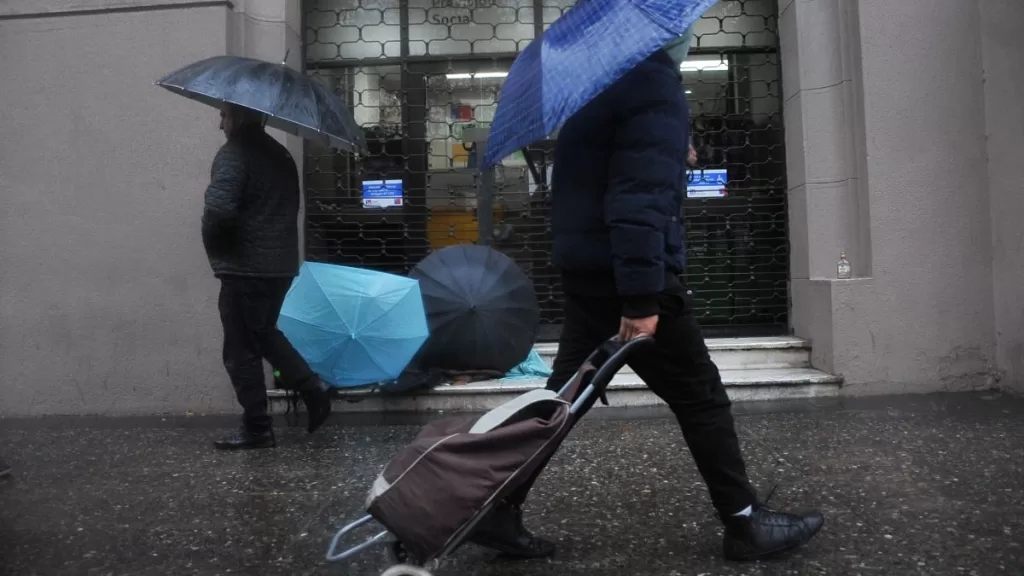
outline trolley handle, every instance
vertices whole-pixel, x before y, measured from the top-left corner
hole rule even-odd
[[[570,413],[575,414],[593,394],[597,394],[604,405],[608,405],[606,390],[615,374],[624,366],[631,352],[637,348],[654,342],[653,337],[645,336],[622,342],[618,336],[614,336],[602,344],[591,356],[587,361],[597,368],[586,388],[573,403],[570,408]]]
[[[332,540],[326,556],[327,561],[333,562],[345,559],[353,556],[372,546],[380,544],[384,544],[389,535],[388,531],[381,532],[359,544],[340,552],[336,551],[341,538],[356,529],[372,521],[374,517],[367,515],[352,523],[344,527],[336,533]]]

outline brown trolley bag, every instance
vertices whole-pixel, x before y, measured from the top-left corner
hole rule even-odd
[[[555,451],[578,420],[600,399],[606,404],[605,391],[612,378],[623,366],[630,351],[652,339],[637,339],[624,344],[613,338],[592,353],[570,381],[558,392],[542,389],[527,392],[482,415],[457,416],[428,423],[410,444],[393,458],[374,482],[366,502],[368,516],[345,528],[335,536],[328,554],[328,560],[341,560],[387,538],[399,546],[409,558],[422,565],[447,556],[463,542],[478,521],[511,492],[531,478]],[[340,553],[334,552],[341,536],[372,519],[388,529],[360,545]]]

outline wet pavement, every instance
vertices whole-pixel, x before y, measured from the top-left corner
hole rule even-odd
[[[512,562],[468,545],[434,572],[439,575],[904,575],[1024,575],[1024,401],[995,394],[962,394],[829,402],[739,406],[737,421],[752,480],[765,492],[777,484],[772,504],[780,507],[814,505],[827,514],[826,528],[810,546],[772,562],[736,565],[720,560],[721,535],[703,487],[673,421],[659,417],[592,417],[576,429],[539,483],[527,510],[529,525],[559,543],[558,557],[550,561]],[[329,564],[322,559],[333,531],[357,515],[372,480],[391,455],[414,435],[417,425],[334,425],[311,437],[296,428],[279,428],[279,448],[260,452],[216,454],[208,443],[231,423],[222,418],[183,419],[54,419],[0,422],[0,451],[15,469],[11,478],[0,482],[0,575],[379,575],[387,565],[383,552],[373,550],[352,562]]]

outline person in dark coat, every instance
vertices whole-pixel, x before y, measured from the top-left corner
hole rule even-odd
[[[683,232],[680,220],[690,146],[688,112],[678,60],[664,48],[639,64],[573,116],[561,127],[555,151],[552,193],[552,223],[555,263],[561,269],[565,300],[562,332],[548,388],[557,391],[571,378],[591,352],[616,333],[623,341],[652,334],[655,343],[638,349],[629,362],[638,376],[671,407],[725,527],[724,554],[730,560],[755,560],[806,543],[824,525],[821,513],[786,514],[761,504],[747,477],[728,398],[717,367],[711,359],[695,315],[692,292],[677,280],[685,265]],[[554,554],[554,544],[533,535],[523,526],[521,506],[533,481],[518,489],[479,525],[471,541],[519,557],[539,557]]]
[[[277,321],[286,293],[299,270],[298,221],[300,189],[297,167],[287,149],[265,132],[263,115],[235,106],[226,104],[221,113],[221,128],[228,140],[214,158],[202,219],[202,237],[213,272],[221,282],[219,309],[224,331],[223,360],[244,413],[242,430],[237,434],[214,443],[218,449],[245,449],[273,447],[276,443],[268,410],[263,360],[267,360],[281,375],[282,383],[300,393],[308,410],[308,430],[311,434],[324,423],[330,414],[331,400],[327,387],[277,328]]]

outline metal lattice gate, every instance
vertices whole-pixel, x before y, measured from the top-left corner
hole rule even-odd
[[[359,159],[306,143],[306,252],[308,259],[362,266],[404,274],[430,251],[454,244],[480,241],[482,230],[491,244],[517,261],[534,281],[542,309],[544,339],[555,338],[560,324],[562,297],[555,270],[550,265],[549,193],[552,141],[538,142],[525,153],[508,158],[494,171],[493,198],[481,197],[478,149],[493,118],[501,85],[516,54],[573,4],[571,0],[304,0],[305,58],[308,72],[336,89],[366,133],[371,153]],[[713,332],[783,331],[787,324],[788,255],[784,158],[775,0],[722,0],[696,24],[693,48],[683,70],[699,164],[710,182],[727,178],[724,195],[710,187],[684,202],[689,264],[684,278],[694,289],[701,323]]]

